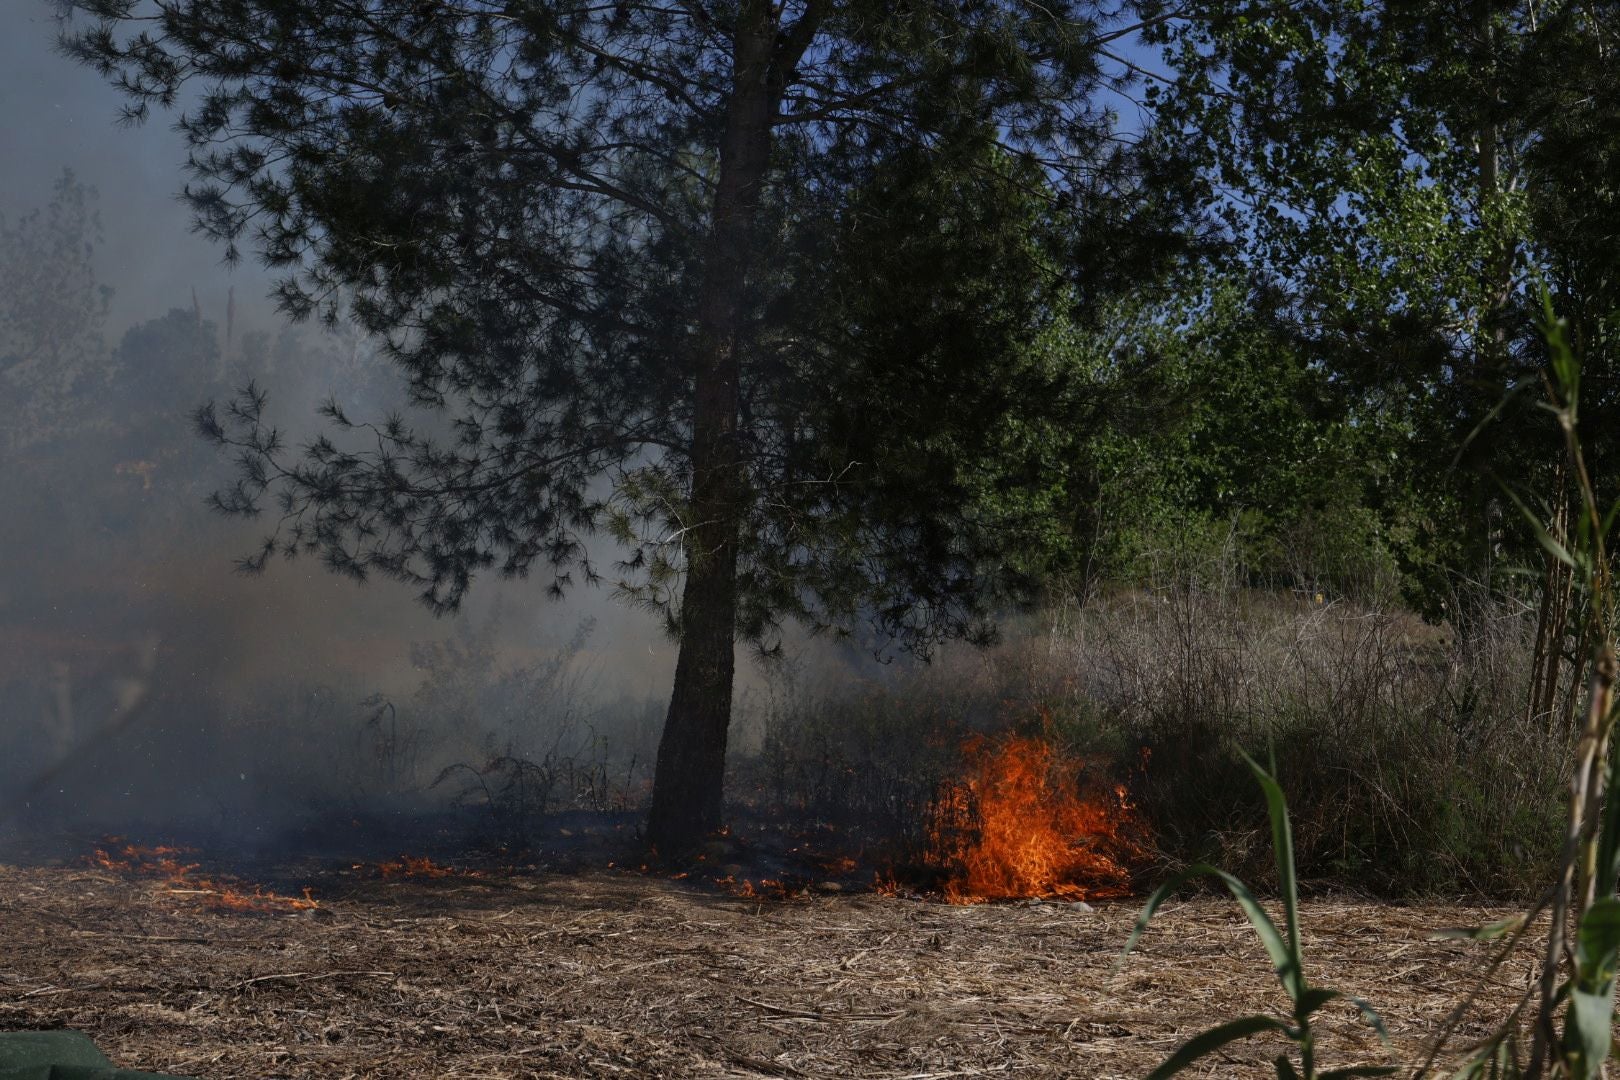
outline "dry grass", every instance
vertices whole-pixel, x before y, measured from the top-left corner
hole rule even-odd
[[[121,1065],[213,1078],[346,1077],[781,1077],[942,1078],[1005,1074],[1105,1078],[1141,1076],[1189,1034],[1237,1013],[1274,1009],[1280,997],[1258,944],[1230,904],[1204,898],[1169,907],[1121,972],[1111,970],[1137,909],[1134,904],[955,907],[872,895],[839,895],[763,903],[695,891],[675,882],[615,874],[382,881],[327,876],[321,913],[251,916],[214,913],[152,881],[128,881],[100,870],[0,867],[0,1029],[70,1026],[86,1031]],[[1486,946],[1427,939],[1435,928],[1491,918],[1501,912],[1451,907],[1396,907],[1349,901],[1314,901],[1303,914],[1312,977],[1375,1002],[1387,1017],[1399,1056],[1411,1058],[1476,978]],[[1324,1040],[1330,1062],[1387,1060],[1375,1037],[1346,1009],[1331,1014]],[[1277,1046],[1259,1041],[1190,1075],[1233,1077],[1271,1075],[1263,1061]],[[1529,957],[1505,965],[1482,997],[1486,1014],[1499,1014],[1531,973]]]
[[[1208,861],[1253,882],[1266,882],[1274,872],[1262,798],[1237,749],[1267,759],[1271,750],[1292,812],[1299,872],[1306,879],[1402,900],[1468,896],[1529,901],[1554,878],[1563,832],[1574,728],[1525,713],[1537,612],[1509,601],[1472,596],[1459,626],[1428,626],[1408,612],[1230,586],[1208,588],[1173,583],[1155,589],[1119,589],[1008,627],[1002,645],[984,653],[961,646],[920,671],[899,666],[863,683],[841,677],[800,680],[786,667],[763,720],[765,753],[757,771],[740,762],[731,792],[785,815],[861,825],[915,850],[916,834],[941,781],[959,772],[965,732],[1044,725],[1087,762],[1116,764],[1168,864]]]

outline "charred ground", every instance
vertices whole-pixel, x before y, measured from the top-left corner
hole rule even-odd
[[[956,905],[877,895],[808,895],[792,900],[743,899],[676,881],[611,870],[565,875],[526,872],[405,878],[327,870],[319,909],[281,914],[224,914],[159,882],[94,868],[0,866],[0,910],[9,942],[0,966],[0,1028],[71,1026],[88,1031],[119,1063],[204,1077],[904,1077],[912,1080],[1011,1073],[1033,1076],[1139,1077],[1210,1020],[1275,1007],[1276,990],[1253,935],[1226,903],[1201,899],[1172,907],[1123,969],[1112,970],[1137,909],[1133,902]],[[1481,945],[1428,939],[1433,929],[1493,917],[1489,910],[1318,899],[1305,910],[1306,952],[1340,987],[1378,1003],[1403,1058],[1427,1042],[1486,960]],[[1332,1015],[1327,1043],[1343,1061],[1386,1061],[1377,1040],[1348,1007]],[[1529,970],[1499,969],[1460,1035],[1465,1041],[1510,1004]],[[1223,1076],[1269,1075],[1275,1047],[1260,1041],[1236,1048],[1219,1067]],[[285,868],[287,878],[312,876],[306,866]]]

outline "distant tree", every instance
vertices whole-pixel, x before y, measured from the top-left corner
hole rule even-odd
[[[681,647],[658,763],[648,837],[663,850],[683,849],[719,824],[736,640],[768,642],[784,617],[845,631],[863,619],[913,649],[981,629],[990,602],[1017,584],[1007,503],[983,497],[1019,480],[1030,455],[1016,430],[1066,401],[1061,370],[1037,343],[1075,305],[1147,272],[1176,210],[1143,169],[1159,159],[1120,134],[1101,94],[1110,87],[1099,46],[1122,35],[1090,2],[877,3],[866,0],[683,0],[575,5],[523,0],[62,0],[91,22],[69,26],[63,47],[125,90],[132,118],[191,99],[178,124],[191,143],[189,199],[202,229],[229,245],[250,241],[287,276],[278,295],[289,313],[338,318],[340,293],[409,377],[413,403],[441,414],[426,430],[398,417],[362,430],[334,408],[339,433],[289,460],[257,393],[201,420],[208,433],[241,452],[245,475],[221,507],[249,514],[272,494],[279,524],[253,565],[276,553],[316,552],[336,571],[409,581],[435,611],[452,609],[481,570],[520,576],[547,567],[554,589],[598,577],[582,539],[606,527],[630,548],[621,570],[631,594],[665,613]]]
[[[173,308],[163,316],[137,324],[126,331],[113,355],[113,373],[109,381],[127,425],[138,426],[152,420],[183,420],[197,401],[222,387],[221,353],[217,325],[201,319],[194,310]],[[184,425],[172,424],[178,430]]]
[[[1135,371],[1138,385],[1132,398],[1153,403],[1078,433],[1062,451],[1068,468],[1052,472],[1063,479],[1073,535],[1093,539],[1076,553],[1087,559],[1088,577],[1120,582],[1163,581],[1161,574],[1239,573],[1248,585],[1302,587],[1365,601],[1388,600],[1397,580],[1393,556],[1405,544],[1404,528],[1425,509],[1390,453],[1399,443],[1385,424],[1367,423],[1336,383],[1336,374],[1299,343],[1287,309],[1271,309],[1250,288],[1246,275],[1217,267],[1181,275],[1171,295],[1118,306],[1129,331],[1093,335],[1087,351],[1098,378],[1113,383]]]
[[[80,398],[106,370],[102,336],[111,290],[98,282],[93,265],[94,250],[102,235],[93,192],[66,170],[55,183],[51,203],[10,224],[0,215],[0,453],[12,453],[61,433],[64,427],[82,419]]]
[[[1620,190],[1613,178],[1620,173],[1620,83],[1612,76],[1620,50],[1620,4],[1608,0],[1586,4],[1562,4],[1542,22],[1522,68],[1535,76],[1515,83],[1523,97],[1520,107],[1533,119],[1535,135],[1523,149],[1524,168],[1533,179],[1526,210],[1536,263],[1555,292],[1556,309],[1568,320],[1585,369],[1599,377],[1582,389],[1590,452],[1610,460],[1620,449],[1620,391],[1613,374],[1620,370]],[[1613,467],[1601,470],[1604,476],[1614,475]]]
[[[1473,0],[1309,0],[1283,5],[1215,0],[1184,5],[1142,4],[1163,46],[1167,79],[1151,93],[1162,133],[1195,158],[1259,302],[1285,314],[1295,349],[1332,376],[1331,388],[1363,431],[1379,431],[1398,484],[1423,495],[1425,509],[1404,548],[1413,581],[1427,581],[1418,600],[1432,609],[1462,574],[1480,581],[1538,550],[1500,498],[1500,477],[1535,478],[1532,487],[1555,498],[1558,449],[1528,393],[1544,361],[1537,280],[1551,283],[1587,351],[1587,370],[1604,386],[1613,368],[1613,313],[1620,309],[1613,240],[1620,232],[1613,181],[1620,117],[1612,76],[1620,14],[1614,3],[1480,3]]]
[[[1338,392],[1363,423],[1405,432],[1404,461],[1450,495],[1424,554],[1444,573],[1488,576],[1501,535],[1500,502],[1491,472],[1515,456],[1499,427],[1469,442],[1469,437],[1535,361],[1531,321],[1518,301],[1526,239],[1521,153],[1530,130],[1525,115],[1506,106],[1521,68],[1530,19],[1517,5],[1430,0],[1414,3],[1307,0],[1278,8],[1254,3],[1197,3],[1158,29],[1175,80],[1156,96],[1161,120],[1198,148],[1205,175],[1258,291],[1279,299],[1291,320],[1299,349],[1336,376]],[[1451,467],[1465,444],[1464,471]]]

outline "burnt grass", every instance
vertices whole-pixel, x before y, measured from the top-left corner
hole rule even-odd
[[[1190,1035],[1225,1018],[1278,1009],[1279,995],[1261,947],[1230,903],[1206,895],[1170,905],[1123,968],[1113,967],[1140,905],[1134,901],[950,906],[924,899],[812,887],[786,898],[750,898],[669,875],[604,869],[482,871],[479,876],[391,877],[341,862],[287,867],[276,881],[311,882],[321,905],[312,911],[224,912],[169,882],[73,864],[0,867],[0,1029],[71,1027],[88,1032],[118,1065],[205,1078],[358,1077],[864,1077],[914,1080],[985,1075],[1141,1077]],[[1321,1059],[1334,1065],[1417,1060],[1452,1007],[1479,983],[1489,946],[1430,937],[1436,929],[1498,918],[1503,910],[1314,898],[1303,910],[1310,978],[1372,1001],[1386,1017],[1394,1047],[1386,1050],[1350,1007],[1331,1009]],[[1499,967],[1458,1031],[1464,1045],[1513,1005],[1534,964],[1528,952]],[[1279,1044],[1264,1039],[1237,1045],[1198,1075],[1270,1076]]]

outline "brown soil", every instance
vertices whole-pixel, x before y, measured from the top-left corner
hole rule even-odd
[[[88,1032],[119,1065],[211,1078],[810,1077],[922,1079],[1000,1075],[1140,1078],[1188,1036],[1224,1018],[1277,1008],[1281,997],[1259,944],[1230,904],[1211,898],[1170,905],[1120,971],[1113,968],[1138,906],[1108,903],[1089,911],[1063,904],[958,907],[871,895],[825,895],[790,901],[740,900],[636,875],[351,880],[317,912],[259,915],[212,912],[195,896],[99,870],[0,866],[0,1029],[70,1026]],[[1450,1010],[1476,982],[1490,946],[1428,939],[1434,929],[1498,918],[1501,911],[1314,901],[1305,910],[1310,977],[1372,1001],[1388,1020],[1396,1060],[1415,1062]],[[1330,1065],[1392,1060],[1350,1006],[1333,1007],[1321,1057]],[[1500,968],[1459,1037],[1477,1036],[1516,999],[1533,962],[1517,956]],[[1187,1076],[1268,1076],[1280,1043],[1261,1040],[1235,1047]]]

